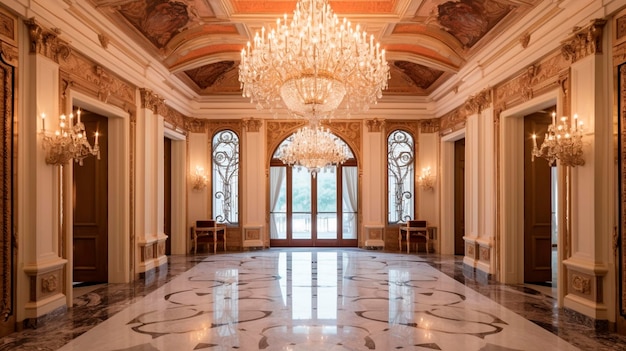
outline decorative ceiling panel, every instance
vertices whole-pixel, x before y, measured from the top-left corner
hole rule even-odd
[[[178,77],[200,95],[237,93],[238,81],[237,70],[240,51],[261,26],[271,27],[275,23],[274,19],[286,14],[291,18],[296,1],[267,0],[263,1],[241,0],[90,0],[96,10],[106,16],[141,47],[160,61]],[[330,5],[339,18],[346,17],[375,35],[382,48],[387,50],[391,68],[390,88],[385,94],[402,94],[427,95],[456,72],[495,35],[513,24],[523,15],[532,9],[541,0],[388,0],[372,1],[360,0],[332,0]]]

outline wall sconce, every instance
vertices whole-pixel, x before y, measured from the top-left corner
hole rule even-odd
[[[100,160],[98,141],[99,133],[95,131],[95,143],[93,147],[88,141],[84,125],[81,121],[81,110],[78,109],[76,121],[74,121],[74,114],[70,113],[69,118],[64,115],[59,116],[59,128],[53,133],[46,130],[45,123],[46,114],[41,113],[42,125],[41,133],[43,140],[43,147],[46,152],[46,156],[45,160],[47,164],[56,165],[63,165],[73,158],[81,167],[83,164],[83,159],[89,156],[96,156]]]
[[[197,166],[196,165],[195,172],[192,176],[192,181],[193,189],[197,191],[200,191],[207,187],[208,182],[208,178],[207,177],[206,172],[203,167]]]
[[[532,162],[537,157],[541,157],[546,159],[550,166],[556,166],[556,159],[563,165],[572,167],[585,165],[585,161],[583,157],[583,145],[582,141],[583,133],[583,122],[578,120],[576,113],[569,122],[567,117],[563,116],[558,123],[556,120],[556,115],[554,111],[552,114],[552,122],[549,126],[546,134],[540,148],[537,147],[537,138],[536,134],[531,135],[533,139]]]
[[[422,173],[418,178],[418,182],[422,189],[431,191],[434,190],[435,182],[435,176],[431,174],[431,167],[427,167],[422,169]]]

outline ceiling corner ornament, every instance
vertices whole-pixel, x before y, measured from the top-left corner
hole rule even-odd
[[[573,35],[561,43],[561,53],[565,59],[570,61],[573,63],[587,56],[602,53],[602,42],[603,30],[606,20],[602,19],[593,19],[589,25],[583,28],[575,27],[573,30]]]
[[[347,19],[340,21],[329,5],[328,0],[298,0],[291,21],[287,16],[277,19],[275,27],[268,29],[263,27],[260,34],[256,33],[253,41],[242,50],[239,68],[239,79],[244,97],[255,103],[258,109],[268,109],[274,113],[284,108],[294,117],[316,118],[331,117],[338,109],[345,109],[348,114],[354,111],[366,111],[382,97],[382,91],[388,88],[389,67],[385,57],[385,50],[380,48],[380,44],[374,42],[374,36],[369,36],[357,25],[355,29]]]

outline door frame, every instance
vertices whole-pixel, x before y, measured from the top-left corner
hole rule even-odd
[[[65,114],[71,113],[74,106],[80,107],[108,118],[109,147],[108,158],[108,176],[109,180],[108,195],[108,283],[128,283],[134,274],[131,270],[130,244],[130,181],[131,177],[130,162],[130,114],[122,109],[104,102],[75,90],[68,90]],[[71,307],[73,298],[72,285],[73,259],[72,248],[73,228],[72,230],[73,216],[72,212],[73,202],[71,197],[73,182],[73,163],[69,162],[64,168],[62,183],[63,195],[62,203],[63,211],[63,235],[65,246],[65,257],[68,261],[66,272],[66,290],[67,305]]]
[[[441,138],[441,164],[442,172],[440,181],[441,183],[441,225],[440,236],[441,244],[440,248],[443,255],[454,255],[454,237],[455,233],[454,216],[454,206],[455,184],[454,180],[455,166],[455,161],[454,157],[455,153],[455,141],[462,139],[466,137],[466,129],[464,128],[446,135]]]
[[[524,284],[524,207],[518,205],[524,201],[523,169],[524,165],[524,140],[523,117],[535,111],[557,105],[557,115],[563,114],[564,101],[557,88],[510,109],[504,110],[500,116],[499,140],[501,141],[499,158],[500,168],[499,180],[500,184],[499,203],[499,215],[500,219],[498,255],[496,259],[499,267],[497,273],[499,282],[509,284]],[[562,165],[557,165],[559,202],[556,210],[558,214],[557,255],[557,266],[558,272],[564,272],[563,257],[565,248],[562,244],[564,233],[564,213],[563,209],[565,205],[564,196],[565,173]],[[565,274],[558,274],[557,283],[557,304],[561,306],[564,296],[565,280]]]

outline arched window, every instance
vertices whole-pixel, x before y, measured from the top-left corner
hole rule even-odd
[[[236,133],[231,130],[224,130],[215,134],[212,141],[212,205],[213,218],[219,223],[237,224],[239,219],[238,197],[239,163],[239,139]]]
[[[414,147],[414,139],[408,132],[401,130],[395,130],[389,134],[387,142],[388,166],[387,164],[388,180],[388,223],[392,224],[402,222],[413,219],[415,206],[414,203],[414,167],[415,154]]]

